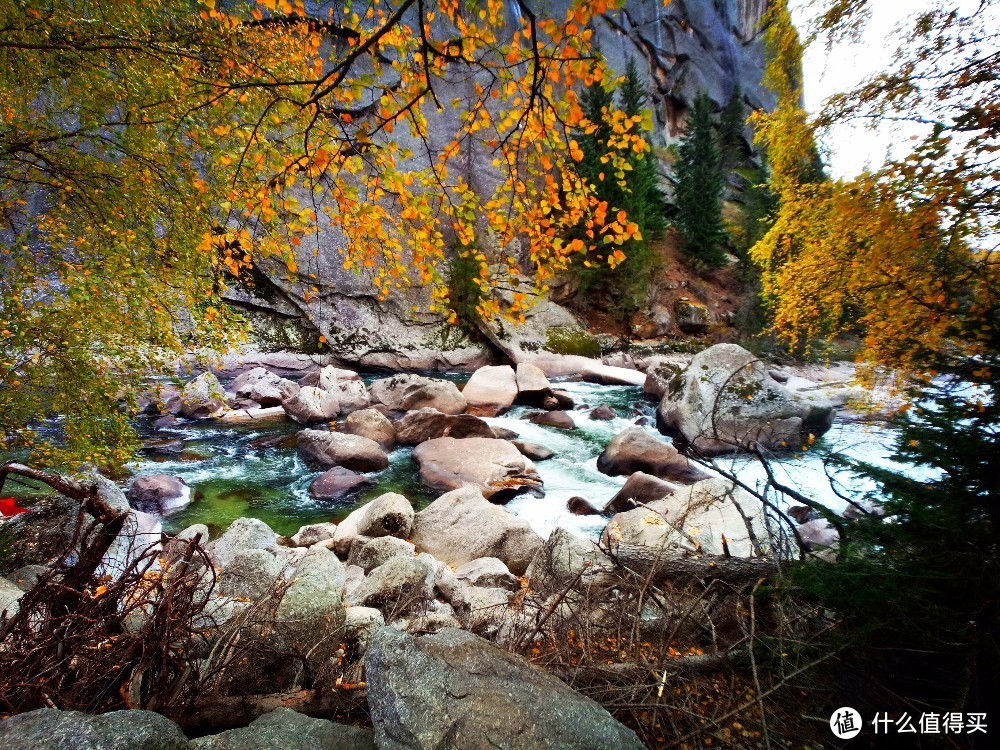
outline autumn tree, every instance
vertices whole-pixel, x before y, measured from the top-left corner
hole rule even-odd
[[[661,237],[666,225],[667,205],[660,184],[657,161],[646,139],[651,126],[645,88],[634,59],[630,58],[616,91],[606,83],[596,82],[587,87],[580,98],[585,117],[578,139],[583,156],[576,166],[577,172],[594,187],[597,198],[614,212],[623,211],[638,227],[639,232],[617,249],[625,258],[611,268],[594,258],[582,257],[577,260],[576,271],[582,283],[577,297],[592,305],[594,292],[600,292],[610,303],[612,312],[624,321],[632,312],[644,306],[656,261],[649,242]],[[625,147],[627,154],[617,167],[612,159]],[[587,227],[578,227],[573,235],[586,238]]]
[[[192,343],[220,346],[238,334],[218,302],[220,291],[260,257],[284,258],[289,276],[310,279],[290,250],[321,228],[346,236],[345,266],[368,275],[382,295],[410,282],[431,285],[437,310],[450,309],[443,261],[449,247],[473,248],[478,235],[488,239],[492,252],[468,252],[482,296],[481,315],[502,313],[490,288],[525,270],[541,288],[577,254],[621,245],[639,231],[624,213],[611,215],[572,166],[583,156],[572,133],[585,117],[573,91],[602,77],[602,66],[589,51],[591,16],[605,11],[607,2],[577,2],[560,18],[541,18],[519,1],[512,34],[495,21],[506,13],[500,0],[469,6],[453,1],[386,0],[362,6],[324,6],[319,16],[300,1],[193,5],[187,0],[77,3],[0,2],[0,227],[3,249],[0,300],[0,450],[28,451],[39,462],[121,462],[129,453],[132,432],[119,400],[133,397],[138,377]],[[473,190],[464,167],[471,152],[487,153],[496,173],[489,190]],[[511,247],[516,236],[528,250],[532,266],[521,269]],[[442,139],[434,125],[450,117],[458,124]],[[566,229],[583,224],[590,234],[569,242]],[[526,301],[517,297],[505,313],[517,319]]]
[[[688,114],[685,132],[677,149],[677,160],[675,168],[675,198],[676,212],[674,224],[678,231],[684,252],[699,266],[709,269],[719,267],[724,263],[726,234],[722,216],[724,177],[711,100],[702,92],[696,97]]]
[[[995,74],[1000,57],[1000,37],[988,3],[967,14],[942,2],[915,16],[891,67],[831,101],[817,119],[801,110],[801,41],[782,3],[769,11],[767,81],[779,97],[774,113],[754,115],[758,140],[767,148],[778,205],[773,226],[750,251],[761,266],[776,329],[789,343],[806,346],[849,330],[862,336],[868,381],[887,370],[909,376],[907,393],[913,402],[901,422],[895,457],[926,472],[922,476],[864,464],[854,466],[873,479],[879,492],[857,507],[860,516],[841,545],[839,565],[800,567],[796,579],[802,589],[841,619],[839,647],[848,649],[842,662],[868,690],[864,697],[881,710],[984,710],[996,687],[999,621],[996,584],[1000,568],[994,534],[1000,498],[997,443],[1000,432],[1000,306],[996,249],[1000,228],[996,184],[1000,138],[1000,85]],[[821,125],[858,118],[878,123],[909,121],[925,128],[910,150],[850,180],[816,179],[814,134]],[[835,39],[864,25],[864,2],[831,2],[815,27],[819,38]]]

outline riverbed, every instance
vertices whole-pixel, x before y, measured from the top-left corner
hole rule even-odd
[[[305,524],[341,519],[359,505],[390,490],[405,495],[419,511],[441,493],[421,484],[410,447],[398,447],[389,454],[389,468],[371,475],[378,484],[340,503],[312,498],[308,486],[320,472],[310,470],[299,457],[292,441],[287,447],[260,447],[254,444],[260,437],[282,435],[293,436],[302,427],[286,419],[249,425],[234,425],[211,421],[180,423],[156,431],[156,437],[183,439],[185,448],[179,456],[147,458],[131,467],[138,474],[166,474],[180,477],[197,492],[198,500],[164,521],[166,531],[176,531],[195,523],[205,523],[215,536],[240,516],[261,518],[280,534],[289,535]],[[655,404],[645,399],[641,387],[611,386],[568,380],[555,382],[574,397],[577,408],[571,412],[577,429],[567,430],[533,424],[525,418],[535,410],[517,405],[502,417],[486,419],[493,426],[513,430],[525,441],[541,444],[556,453],[553,458],[535,463],[545,488],[545,496],[521,495],[512,500],[506,508],[527,520],[543,538],[558,526],[582,536],[597,537],[607,520],[600,516],[575,516],[567,510],[567,499],[578,495],[599,506],[616,493],[626,478],[606,476],[597,471],[596,458],[614,435],[637,422],[662,439],[654,425]],[[840,512],[847,504],[832,487],[824,459],[832,453],[889,466],[895,432],[884,425],[837,420],[832,429],[805,450],[776,457],[775,470],[782,482]],[[766,475],[756,459],[740,457],[720,459],[719,464],[750,485],[762,484]],[[856,493],[873,487],[854,472],[841,470],[833,476],[842,487]],[[591,420],[589,410],[601,404],[610,407],[617,416],[610,420]],[[455,375],[445,376],[461,385],[468,376]]]

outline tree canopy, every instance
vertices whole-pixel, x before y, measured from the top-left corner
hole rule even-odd
[[[519,269],[511,240],[522,239],[539,286],[568,264],[573,254],[628,241],[639,229],[623,212],[612,213],[570,166],[583,157],[573,132],[586,119],[573,89],[604,77],[603,65],[590,52],[589,18],[608,9],[608,2],[577,2],[559,19],[543,19],[521,2],[509,31],[494,21],[506,12],[499,0],[469,6],[453,0],[402,0],[330,6],[312,17],[302,2],[195,3],[190,0],[157,0],[147,3],[82,0],[74,3],[0,2],[0,224],[3,270],[0,293],[0,449],[42,449],[35,460],[119,461],[128,454],[130,429],[117,401],[160,351],[177,351],[190,340],[211,346],[237,330],[224,321],[218,293],[260,255],[284,257],[289,274],[309,278],[290,252],[311,232],[340,231],[347,239],[344,266],[369,274],[381,294],[412,282],[433,285],[438,309],[449,308],[443,260],[453,241],[466,248],[482,237],[493,250],[473,254],[482,290]],[[473,155],[485,155],[496,172],[489,190],[470,182],[468,166]],[[53,441],[33,420],[63,414]],[[486,293],[480,313],[500,314],[499,302]],[[570,242],[566,229],[582,224],[589,233]],[[506,314],[516,317],[528,302],[518,295]]]

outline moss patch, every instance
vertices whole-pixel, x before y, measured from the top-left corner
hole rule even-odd
[[[558,326],[548,329],[547,334],[546,348],[554,353],[568,355],[577,355],[596,358],[601,356],[601,348],[597,338],[582,329],[566,326]]]

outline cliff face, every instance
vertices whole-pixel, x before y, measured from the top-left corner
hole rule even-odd
[[[429,299],[426,289],[414,288],[381,301],[369,279],[342,270],[343,239],[331,230],[320,234],[297,249],[299,274],[290,278],[282,264],[264,264],[259,269],[271,282],[266,295],[249,295],[242,291],[229,295],[231,303],[252,312],[251,320],[262,333],[276,329],[266,321],[271,309],[282,331],[293,328],[300,339],[308,339],[310,330],[324,337],[332,353],[344,362],[369,367],[429,369],[471,369],[491,360],[507,348],[488,330],[489,338],[463,334],[438,316],[427,312]],[[646,76],[654,122],[654,144],[668,145],[682,132],[685,113],[699,91],[704,91],[721,108],[737,87],[749,107],[771,109],[774,104],[771,94],[761,86],[765,55],[758,28],[768,0],[672,0],[665,8],[661,0],[628,0],[622,8],[594,21],[596,43],[614,70],[621,72],[632,56]],[[488,149],[468,149],[466,178],[475,188],[490,191],[493,176]],[[443,113],[428,112],[431,147],[444,147],[457,125],[456,114],[446,109]],[[538,12],[564,18],[570,0],[528,0],[537,5]],[[462,93],[467,81],[438,92],[442,102]],[[508,0],[508,29],[516,28],[518,12],[516,4]],[[547,316],[540,314],[533,336],[544,341]],[[261,345],[276,347],[288,344],[287,337],[276,342],[273,337]],[[562,329],[570,313],[558,314]],[[548,318],[555,305],[546,304]]]

